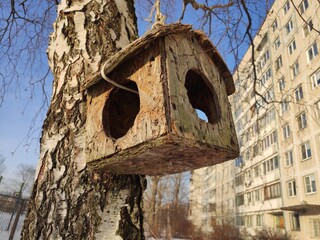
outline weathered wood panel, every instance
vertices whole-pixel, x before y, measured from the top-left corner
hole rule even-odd
[[[103,81],[88,90],[89,94],[88,108],[88,116],[86,129],[87,131],[87,144],[86,148],[87,162],[107,157],[114,154],[137,145],[156,138],[168,132],[168,128],[167,121],[165,117],[165,113],[163,91],[162,85],[160,80],[161,76],[161,59],[159,53],[158,47],[151,47],[142,54],[136,55],[134,59],[129,60],[122,65],[118,67],[116,72],[109,77],[121,84],[129,79],[137,84],[139,93],[140,103],[140,108],[133,125],[124,136],[117,139],[109,137],[103,127],[103,118],[102,113],[104,106],[108,100],[110,93],[113,88],[109,83]]]
[[[234,152],[235,156],[238,152],[238,146],[230,106],[226,92],[226,87],[219,71],[210,57],[206,53],[198,42],[194,38],[192,34],[177,34],[175,35],[167,35],[165,47],[166,45],[169,86],[171,107],[170,111],[172,118],[171,126],[174,134],[180,137],[213,145]],[[199,119],[195,110],[190,103],[185,85],[186,75],[189,70],[193,70],[204,75],[217,96],[216,103],[219,110],[219,120],[215,123],[209,123]],[[212,99],[200,99],[203,101],[209,101]]]

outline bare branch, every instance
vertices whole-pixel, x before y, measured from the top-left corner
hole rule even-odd
[[[293,1],[294,0],[290,0],[295,9],[299,16],[303,21],[305,23],[308,25],[309,25],[309,24],[306,19],[302,16],[298,8]],[[313,30],[319,34],[320,36],[320,31],[318,29],[314,28],[314,25],[310,26],[311,31]],[[320,3],[320,0],[317,1]]]
[[[232,1],[230,1],[226,4],[216,4],[209,6],[205,4],[200,4],[195,0],[183,0],[183,7],[181,17],[179,18],[179,22],[181,22],[183,20],[186,8],[188,4],[192,4],[190,5],[196,10],[200,9],[204,11],[205,14],[203,15],[207,15],[208,11],[209,13],[213,13],[213,10],[218,9],[228,8],[232,6],[235,3]]]

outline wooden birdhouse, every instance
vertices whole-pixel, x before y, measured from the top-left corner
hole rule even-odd
[[[105,75],[97,74],[86,82],[85,87],[88,93],[86,132],[86,159],[90,170],[104,170],[122,174],[134,174],[163,175],[185,171],[220,163],[237,157],[239,150],[230,107],[227,97],[235,91],[232,77],[223,60],[217,50],[202,32],[192,30],[190,25],[172,24],[152,30],[113,56],[104,64],[103,71]],[[206,116],[208,120],[202,120],[198,115],[197,110],[201,110]]]

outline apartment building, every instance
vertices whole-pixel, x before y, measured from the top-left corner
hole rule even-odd
[[[289,232],[295,239],[320,239],[320,53],[320,2],[311,0],[275,0],[264,22],[254,39],[254,56],[252,56],[252,48],[249,48],[234,74],[236,93],[230,97],[240,148],[241,156],[233,162],[234,172],[234,202],[235,222],[240,228],[244,227],[253,233],[256,228],[269,227]],[[212,184],[217,189],[226,183],[223,179]],[[214,204],[213,198],[203,198],[202,205],[206,205],[205,200]],[[210,168],[221,168],[230,162]],[[198,178],[194,175],[193,183]],[[192,188],[190,197],[192,198]]]
[[[215,223],[233,223],[235,214],[235,197],[234,178],[235,172],[234,161],[227,161],[229,162],[195,170],[193,171],[191,176],[190,193],[190,197],[191,201],[190,205],[189,216],[193,223],[204,231],[212,231],[212,225]]]
[[[254,59],[256,71],[256,82],[253,69],[251,48],[245,55],[234,76],[236,83],[237,93],[231,98],[236,128],[241,148],[241,157],[236,160],[236,219],[237,225],[252,229],[263,226],[273,227],[286,230],[298,239],[309,239],[320,238],[320,123],[319,119],[320,81],[320,62],[319,53],[320,41],[318,29],[320,29],[320,5],[318,1],[305,0],[293,1],[279,0],[274,3],[270,11],[254,41]],[[255,94],[254,89],[259,93]]]

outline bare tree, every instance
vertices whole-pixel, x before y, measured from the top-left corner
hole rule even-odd
[[[5,163],[5,159],[1,154],[0,157],[0,174],[1,176],[6,169]]]
[[[165,232],[168,240],[173,236],[179,237],[177,236],[187,235],[189,223],[188,216],[188,193],[189,173],[180,173],[162,177],[157,176],[150,178],[150,184],[146,192],[144,201],[146,208],[147,223],[149,234],[154,237],[160,237]]]
[[[36,171],[34,166],[26,164],[19,164],[17,168],[14,179],[12,179],[12,183],[13,183],[10,187],[14,193],[20,191],[20,194],[29,197],[31,189],[31,188],[33,185],[35,177],[35,173]]]

